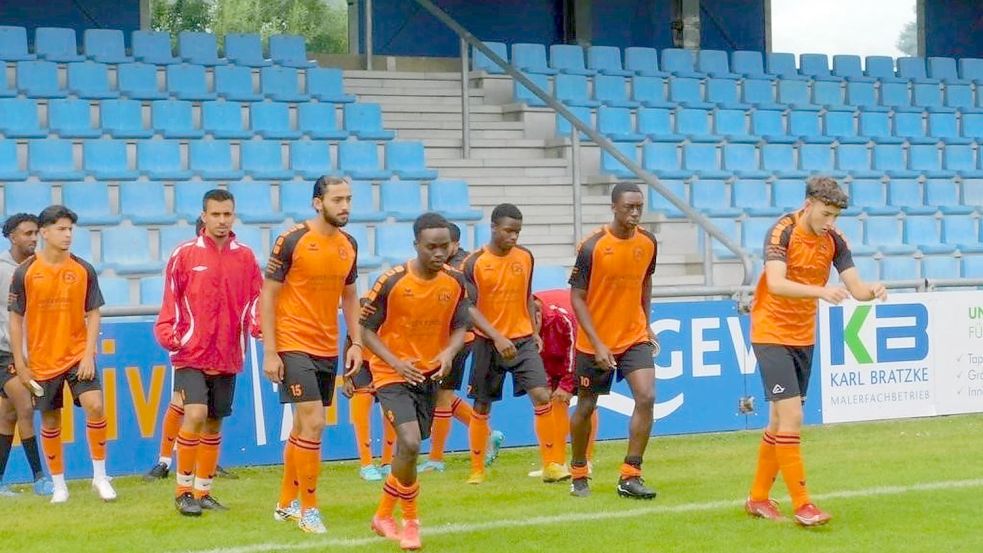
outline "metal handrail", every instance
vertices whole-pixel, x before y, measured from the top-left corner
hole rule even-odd
[[[562,104],[486,46],[471,33],[430,0],[414,0],[458,35],[462,40],[481,52],[510,76],[525,87],[568,121],[572,127],[572,142],[577,143],[577,131],[582,132],[603,150],[620,162],[641,180],[676,206],[690,219],[700,226],[709,236],[719,241],[740,259],[744,269],[743,284],[750,284],[753,269],[751,258],[739,245],[701,214],[659,182],[656,177],[642,168],[638,163],[624,155],[605,137],[581,121]],[[582,229],[576,226],[582,207],[579,202],[574,205],[575,221],[575,236],[579,236]]]

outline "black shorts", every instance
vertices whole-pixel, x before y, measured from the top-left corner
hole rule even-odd
[[[773,401],[797,397],[805,402],[811,371],[814,346],[792,346],[773,344],[751,344],[758,362],[764,389],[764,394],[767,401]]]
[[[453,360],[451,371],[445,378],[440,381],[440,389],[445,390],[460,390],[463,383],[467,360],[472,350],[473,342],[464,345],[460,351],[456,355]]]
[[[623,352],[614,356],[617,368],[613,370],[606,370],[599,367],[596,363],[594,354],[590,354],[579,351],[576,352],[575,367],[578,389],[588,390],[598,395],[606,395],[610,393],[616,374],[619,382],[630,373],[642,369],[654,368],[654,348],[649,342],[643,342],[631,346]]]
[[[73,397],[73,401],[76,406],[80,406],[79,396],[90,391],[101,391],[98,368],[92,380],[82,381],[78,379],[78,368],[77,364],[64,373],[46,381],[37,381],[43,390],[43,396],[35,398],[35,409],[42,412],[57,410],[63,408],[63,388],[67,382]]]
[[[8,397],[4,389],[8,381],[13,380],[16,376],[16,372],[11,352],[0,351],[0,397],[6,398]]]
[[[532,337],[513,340],[517,350],[516,356],[510,360],[503,359],[496,349],[493,341],[482,337],[476,337],[472,350],[472,367],[468,393],[470,398],[487,403],[501,400],[505,375],[511,371],[513,378],[513,396],[518,397],[535,388],[548,386],[547,375],[535,341]]]
[[[331,406],[333,398],[338,364],[338,357],[325,357],[315,356],[302,352],[292,352],[279,352],[284,368],[284,376],[279,388],[280,403],[298,403],[314,401],[319,401],[325,406]]]
[[[176,368],[174,374],[174,392],[180,394],[184,405],[207,405],[209,419],[221,419],[231,415],[235,388],[235,375],[208,375],[199,369],[193,368]]]
[[[356,390],[372,389],[373,385],[373,381],[368,362],[362,364],[361,368],[352,378],[353,383]]]
[[[384,416],[396,427],[407,422],[418,422],[421,439],[427,439],[430,435],[436,404],[438,385],[432,380],[428,379],[420,385],[414,385],[404,382],[386,385],[376,391],[376,396],[382,408]]]

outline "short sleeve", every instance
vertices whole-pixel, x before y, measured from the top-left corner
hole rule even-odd
[[[568,282],[572,288],[584,290],[588,289],[592,268],[594,247],[597,241],[594,237],[583,242],[579,248],[576,260]]]
[[[365,328],[373,332],[377,332],[386,319],[389,294],[395,283],[399,278],[392,270],[379,278],[373,286],[366,298],[362,306],[360,314],[360,325]]]
[[[275,242],[266,267],[265,277],[276,282],[284,282],[292,264],[294,251],[298,242],[305,233],[305,231],[299,230],[292,230],[280,235]]]
[[[842,273],[847,270],[855,266],[852,256],[852,253],[846,240],[839,230],[835,229],[830,233],[834,243],[834,256],[832,262],[838,273]]]
[[[773,226],[766,236],[764,245],[765,261],[777,261],[786,262],[788,249],[792,233],[794,226],[783,219]]]
[[[354,253],[351,268],[345,280],[345,285],[351,285],[357,283],[358,272],[357,268],[358,246],[357,242],[354,237],[344,232],[344,235],[350,243]]]
[[[649,279],[654,273],[656,267],[658,252],[658,242],[654,235],[647,232],[643,231],[643,235],[652,242],[652,253],[650,261],[645,272],[645,279]]]
[[[466,328],[470,326],[470,315],[469,310],[471,303],[471,301],[468,296],[466,287],[463,286],[463,279],[461,280],[462,292],[456,305],[452,320],[451,326],[454,331],[460,328]]]
[[[8,311],[16,313],[22,316],[26,314],[26,294],[25,277],[29,264],[24,263],[15,270],[12,278],[10,288],[8,292]]]
[[[105,302],[98,283],[98,277],[94,268],[86,262],[81,262],[86,271],[87,277],[87,286],[86,290],[84,310],[88,312],[98,309],[103,306]]]
[[[465,292],[471,303],[476,303],[478,294],[477,285],[474,273],[476,262],[480,254],[480,250],[469,255],[461,265],[460,272],[451,272],[463,285]]]

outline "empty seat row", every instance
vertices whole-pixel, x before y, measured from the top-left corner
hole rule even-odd
[[[210,33],[185,31],[179,33],[177,39],[177,57],[172,50],[171,35],[165,32],[135,31],[131,34],[131,51],[126,50],[123,31],[110,29],[89,29],[83,32],[83,45],[80,53],[75,30],[66,28],[38,27],[34,33],[34,52],[29,52],[26,28],[14,26],[0,26],[0,61],[16,61],[40,59],[63,63],[75,62],[89,59],[104,63],[125,63],[135,60],[156,64],[171,64],[185,62],[211,66],[233,64],[255,67],[264,67],[272,64],[304,68],[316,65],[308,59],[303,37],[294,35],[274,35],[269,38],[269,60],[265,57],[260,35],[252,33],[228,33],[224,41],[224,57],[219,57],[216,36]]]

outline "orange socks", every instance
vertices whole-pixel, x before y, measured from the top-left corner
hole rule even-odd
[[[556,432],[554,427],[553,408],[553,403],[544,403],[546,404],[534,407],[534,425],[535,431],[539,445],[542,466],[546,467],[551,463],[556,462],[555,445]]]
[[[431,435],[431,446],[428,459],[437,462],[443,461],[444,453],[446,444],[451,428],[452,409],[435,409]]]
[[[401,486],[395,476],[390,473],[387,477],[384,483],[382,496],[375,515],[380,518],[389,518],[393,516],[394,510],[398,500],[400,499],[401,494],[400,490]]]
[[[490,433],[489,419],[489,415],[484,415],[474,412],[472,415],[469,427],[469,437],[470,443],[472,472],[484,472],[484,455]]]
[[[297,437],[291,434],[284,448],[284,454],[283,473],[281,484],[280,498],[278,501],[278,506],[284,508],[288,507],[298,497],[299,483],[296,468],[296,454],[297,448],[296,441]]]
[[[789,434],[777,433],[775,437],[775,450],[777,462],[793,503],[793,509],[798,509],[811,501],[806,487],[804,464],[801,455],[800,434]]]
[[[349,402],[350,410],[350,419],[354,427],[356,441],[360,462],[360,466],[364,467],[372,464],[371,439],[371,409],[374,400],[372,394],[361,390],[356,390]]]
[[[86,426],[86,433],[91,459],[94,461],[104,461],[106,457],[107,425],[106,419],[104,417],[100,419],[87,421]]]
[[[455,419],[456,419],[465,426],[470,426],[471,419],[473,415],[473,410],[470,404],[458,397],[456,395],[451,405],[451,413]]]
[[[586,459],[589,461],[593,459],[595,443],[598,431],[599,423],[598,411],[595,409],[592,414],[591,419],[591,426],[586,451]]]
[[[41,434],[42,449],[48,461],[48,465],[49,471],[52,476],[64,474],[63,447],[60,428],[49,429],[42,427]]]
[[[383,446],[380,464],[384,466],[392,463],[394,445],[396,440],[396,432],[393,424],[383,417]]]
[[[552,409],[554,437],[554,462],[564,466],[566,462],[566,444],[570,429],[569,416],[569,403],[554,400]]]
[[[194,481],[194,472],[200,439],[199,434],[188,432],[182,430],[178,432],[177,441],[177,465],[176,478],[177,484],[176,495],[179,496],[185,493],[192,492]]]
[[[160,448],[160,461],[170,466],[170,464],[175,442],[181,426],[184,414],[184,408],[171,403],[165,413],[162,425],[162,434]]]
[[[420,489],[419,481],[417,481],[406,487],[399,483],[400,499],[400,503],[402,511],[403,520],[405,521],[418,519],[417,504],[417,499]]]
[[[753,501],[763,501],[768,499],[770,495],[770,490],[777,475],[779,470],[778,460],[776,454],[776,447],[775,436],[765,429],[760,443],[756,470],[750,493],[750,499]]]
[[[212,483],[217,467],[221,438],[220,434],[201,434],[196,459],[194,486],[194,498],[199,499],[204,496],[209,495]]]
[[[299,490],[300,502],[302,511],[318,506],[316,493],[317,489],[317,483],[320,470],[321,442],[306,440],[297,436],[296,441],[295,460],[297,479],[299,483]]]

